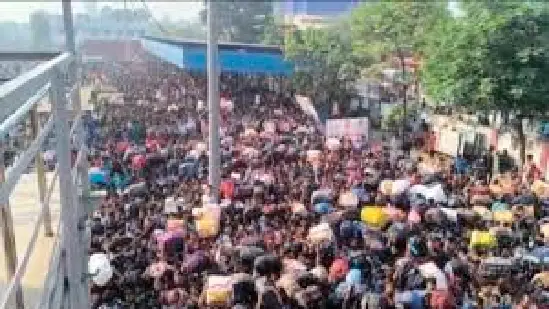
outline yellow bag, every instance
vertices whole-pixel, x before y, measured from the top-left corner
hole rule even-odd
[[[491,220],[492,218],[492,213],[487,207],[483,206],[473,206],[473,211],[483,218],[483,220]]]
[[[473,230],[471,234],[470,245],[470,247],[475,247],[492,248],[496,246],[497,246],[497,240],[495,236],[488,231]]]
[[[315,244],[318,244],[327,241],[331,241],[334,237],[333,232],[329,224],[325,222],[318,225],[314,226],[309,229],[308,240]]]
[[[513,212],[508,210],[504,210],[506,211],[497,211],[493,212],[493,220],[497,222],[499,222],[508,223],[513,222]]]
[[[209,305],[224,305],[228,304],[231,296],[232,286],[232,280],[230,276],[210,275],[207,280],[206,287],[206,303]]]
[[[361,211],[361,220],[365,223],[372,227],[382,228],[387,222],[388,220],[387,214],[384,211],[382,207],[374,206],[365,206]]]
[[[219,222],[216,220],[211,218],[205,217],[206,218],[202,218],[195,221],[197,231],[200,237],[205,238],[213,237],[217,235],[219,230]]]

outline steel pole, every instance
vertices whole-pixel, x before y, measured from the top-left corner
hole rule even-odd
[[[35,154],[35,162],[38,186],[39,196],[40,203],[43,215],[43,220],[44,232],[46,237],[54,237],[52,226],[50,209],[49,205],[49,201],[45,202],[47,191],[47,180],[46,176],[43,156],[40,150]],[[38,112],[37,107],[34,107],[30,113],[32,137],[32,141],[38,137],[40,130],[40,124]]]
[[[218,87],[219,79],[219,73],[217,69],[217,64],[218,60],[217,55],[218,48],[217,43],[217,31],[215,23],[216,14],[215,5],[215,1],[211,0],[207,2],[207,24],[208,28],[207,37],[207,66],[208,88],[209,125],[209,183],[211,187],[210,197],[217,201],[220,184],[220,141],[219,130],[220,112],[219,91]]]
[[[15,237],[12,214],[9,204],[4,205],[0,205],[0,225],[1,231],[0,235],[3,240],[4,257],[6,265],[8,284],[15,274],[17,263],[17,257]],[[15,291],[15,299],[13,295],[11,295],[14,304],[14,308],[20,309],[24,309],[24,303],[23,292],[20,284],[17,284]],[[4,160],[5,152],[5,142],[0,140],[0,183],[4,183],[5,179],[5,164]]]

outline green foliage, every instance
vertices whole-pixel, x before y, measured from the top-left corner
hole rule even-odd
[[[216,17],[216,24],[220,32],[219,37],[221,41],[244,43],[259,43],[263,41],[266,27],[272,19],[273,9],[271,1],[236,1],[215,1],[216,9],[218,13]],[[206,8],[200,14],[201,21],[206,24],[207,19]]]
[[[395,55],[402,59],[408,55],[420,56],[426,43],[424,39],[431,30],[436,19],[447,16],[446,3],[437,1],[416,2],[408,1],[374,1],[365,3],[352,12],[350,21],[354,53],[362,57],[369,57],[377,60],[372,62],[375,66],[366,71],[374,75],[387,66],[386,62],[391,56]],[[386,64],[385,66],[379,64]]]
[[[282,25],[278,24],[273,15],[270,15],[265,18],[265,22],[262,35],[261,41],[263,44],[272,45],[282,46],[284,43],[284,38]]]
[[[433,99],[450,101],[475,109],[495,109],[527,114],[534,110],[545,111],[549,95],[548,81],[549,55],[549,14],[543,7],[533,6],[524,3],[508,2],[468,2],[463,5],[465,17],[439,21],[434,31],[429,34],[422,73],[423,86]]]
[[[296,30],[288,34],[285,41],[285,56],[295,63],[296,69],[294,76],[294,85],[301,93],[314,98],[315,104],[324,103],[335,101],[345,104],[354,91],[352,85],[359,74],[359,63],[357,58],[353,55],[350,37],[345,37],[344,24],[320,29],[310,28],[303,30]]]

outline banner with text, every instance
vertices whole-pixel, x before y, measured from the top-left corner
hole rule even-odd
[[[366,117],[362,117],[358,118],[352,118],[330,119],[326,120],[326,136],[339,138],[344,137],[351,137],[355,138],[362,137],[368,137],[369,123],[369,119]]]

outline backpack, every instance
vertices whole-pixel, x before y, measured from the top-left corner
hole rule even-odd
[[[262,285],[258,285],[258,301],[256,305],[256,309],[277,309],[282,308],[282,301],[281,297],[275,287],[268,285],[269,286]]]

